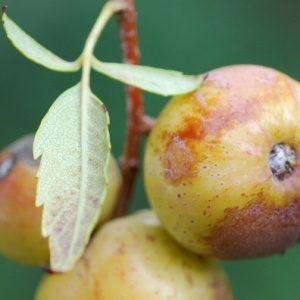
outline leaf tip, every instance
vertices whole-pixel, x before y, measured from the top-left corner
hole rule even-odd
[[[8,6],[7,5],[3,5],[1,8],[1,14],[4,15],[6,11]]]

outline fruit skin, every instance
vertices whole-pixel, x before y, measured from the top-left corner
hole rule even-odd
[[[36,188],[37,184],[36,173],[39,165],[39,161],[34,160],[32,156],[32,144],[34,136],[32,133],[21,138],[11,145],[4,149],[0,155],[0,252],[9,258],[18,262],[29,264],[48,264],[50,257],[48,243],[48,239],[42,237],[41,232],[42,207],[36,207],[35,202]],[[97,224],[98,227],[112,215],[115,202],[116,202],[121,184],[121,175],[115,160],[111,155],[109,179],[108,189],[105,203],[103,204],[102,213]]]
[[[41,231],[40,227],[42,211],[41,207],[35,207],[35,193],[37,181],[36,174],[38,163],[31,158],[31,154],[32,136],[26,136],[4,150],[0,156],[0,167],[2,171],[0,177],[0,252],[5,255],[15,260],[30,263],[40,263],[47,262],[49,256],[48,241],[41,236]]]
[[[72,271],[62,274],[47,275],[41,283],[36,295],[36,300],[83,300],[107,300],[151,300],[155,299],[190,300],[227,300],[232,299],[231,291],[224,273],[216,261],[204,258],[187,251],[176,243],[161,226],[155,214],[149,210],[145,210],[132,215],[108,222],[97,232],[82,258],[77,264]]]
[[[251,65],[237,65],[217,69],[207,73],[204,83],[194,92],[173,98],[161,113],[149,137],[146,148],[144,164],[144,176],[147,193],[151,204],[166,229],[174,238],[188,249],[207,256],[228,259],[237,259],[257,257],[283,251],[297,242],[300,236],[300,105],[300,84],[286,75],[266,67]],[[269,158],[273,146],[281,143],[289,144],[295,151],[296,161],[292,174],[283,179],[276,178],[270,169]]]

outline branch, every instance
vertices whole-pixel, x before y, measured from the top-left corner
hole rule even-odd
[[[129,207],[133,189],[138,170],[138,160],[141,138],[143,134],[144,124],[144,109],[142,93],[140,89],[130,86],[125,86],[127,116],[126,117],[126,123],[125,143],[123,153],[121,159],[121,166],[123,181],[119,200],[115,208],[114,217],[119,217],[125,215],[127,212]],[[118,0],[125,3],[126,8],[117,14],[117,20],[118,20],[122,51],[123,61],[126,63],[135,64],[139,64],[140,58],[137,35],[136,24],[136,13],[134,4],[134,0]]]

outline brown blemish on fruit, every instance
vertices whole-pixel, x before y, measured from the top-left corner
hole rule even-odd
[[[190,275],[192,274],[186,274],[186,280],[189,286],[192,287],[194,286],[194,281],[192,276]]]
[[[164,165],[165,174],[166,178],[174,183],[177,183],[187,177],[191,178],[197,176],[197,163],[205,159],[205,154],[201,155],[196,148],[198,143],[204,136],[202,121],[193,117],[188,116],[184,116],[179,130],[172,133],[172,134],[165,130],[161,136],[161,140],[164,141],[165,147],[166,147],[165,154],[162,161]]]
[[[146,239],[151,242],[155,242],[156,238],[155,237],[153,234],[148,233],[147,235],[146,233]]]
[[[120,255],[123,255],[125,252],[125,247],[124,243],[120,243],[117,249],[117,253]]]
[[[285,206],[279,207],[275,205],[266,205],[262,194],[256,199],[243,208],[238,207],[225,209],[225,217],[219,221],[217,225],[212,228],[212,237],[208,238],[208,243],[212,245],[214,255],[224,259],[239,259],[256,257],[283,252],[289,247],[295,244],[299,240],[300,234],[300,201],[299,199]]]
[[[189,177],[195,177],[197,173],[193,168],[195,164],[196,160],[196,155],[193,153],[185,140],[181,140],[178,136],[174,136],[171,142],[168,146],[164,158],[164,174],[166,178],[174,183],[178,182],[184,178]]]

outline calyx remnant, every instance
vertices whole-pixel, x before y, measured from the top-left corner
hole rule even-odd
[[[272,173],[277,179],[281,181],[285,179],[290,177],[292,174],[296,165],[296,154],[294,149],[288,144],[282,143],[281,143],[274,145],[274,146],[270,152],[269,157],[269,163]]]

